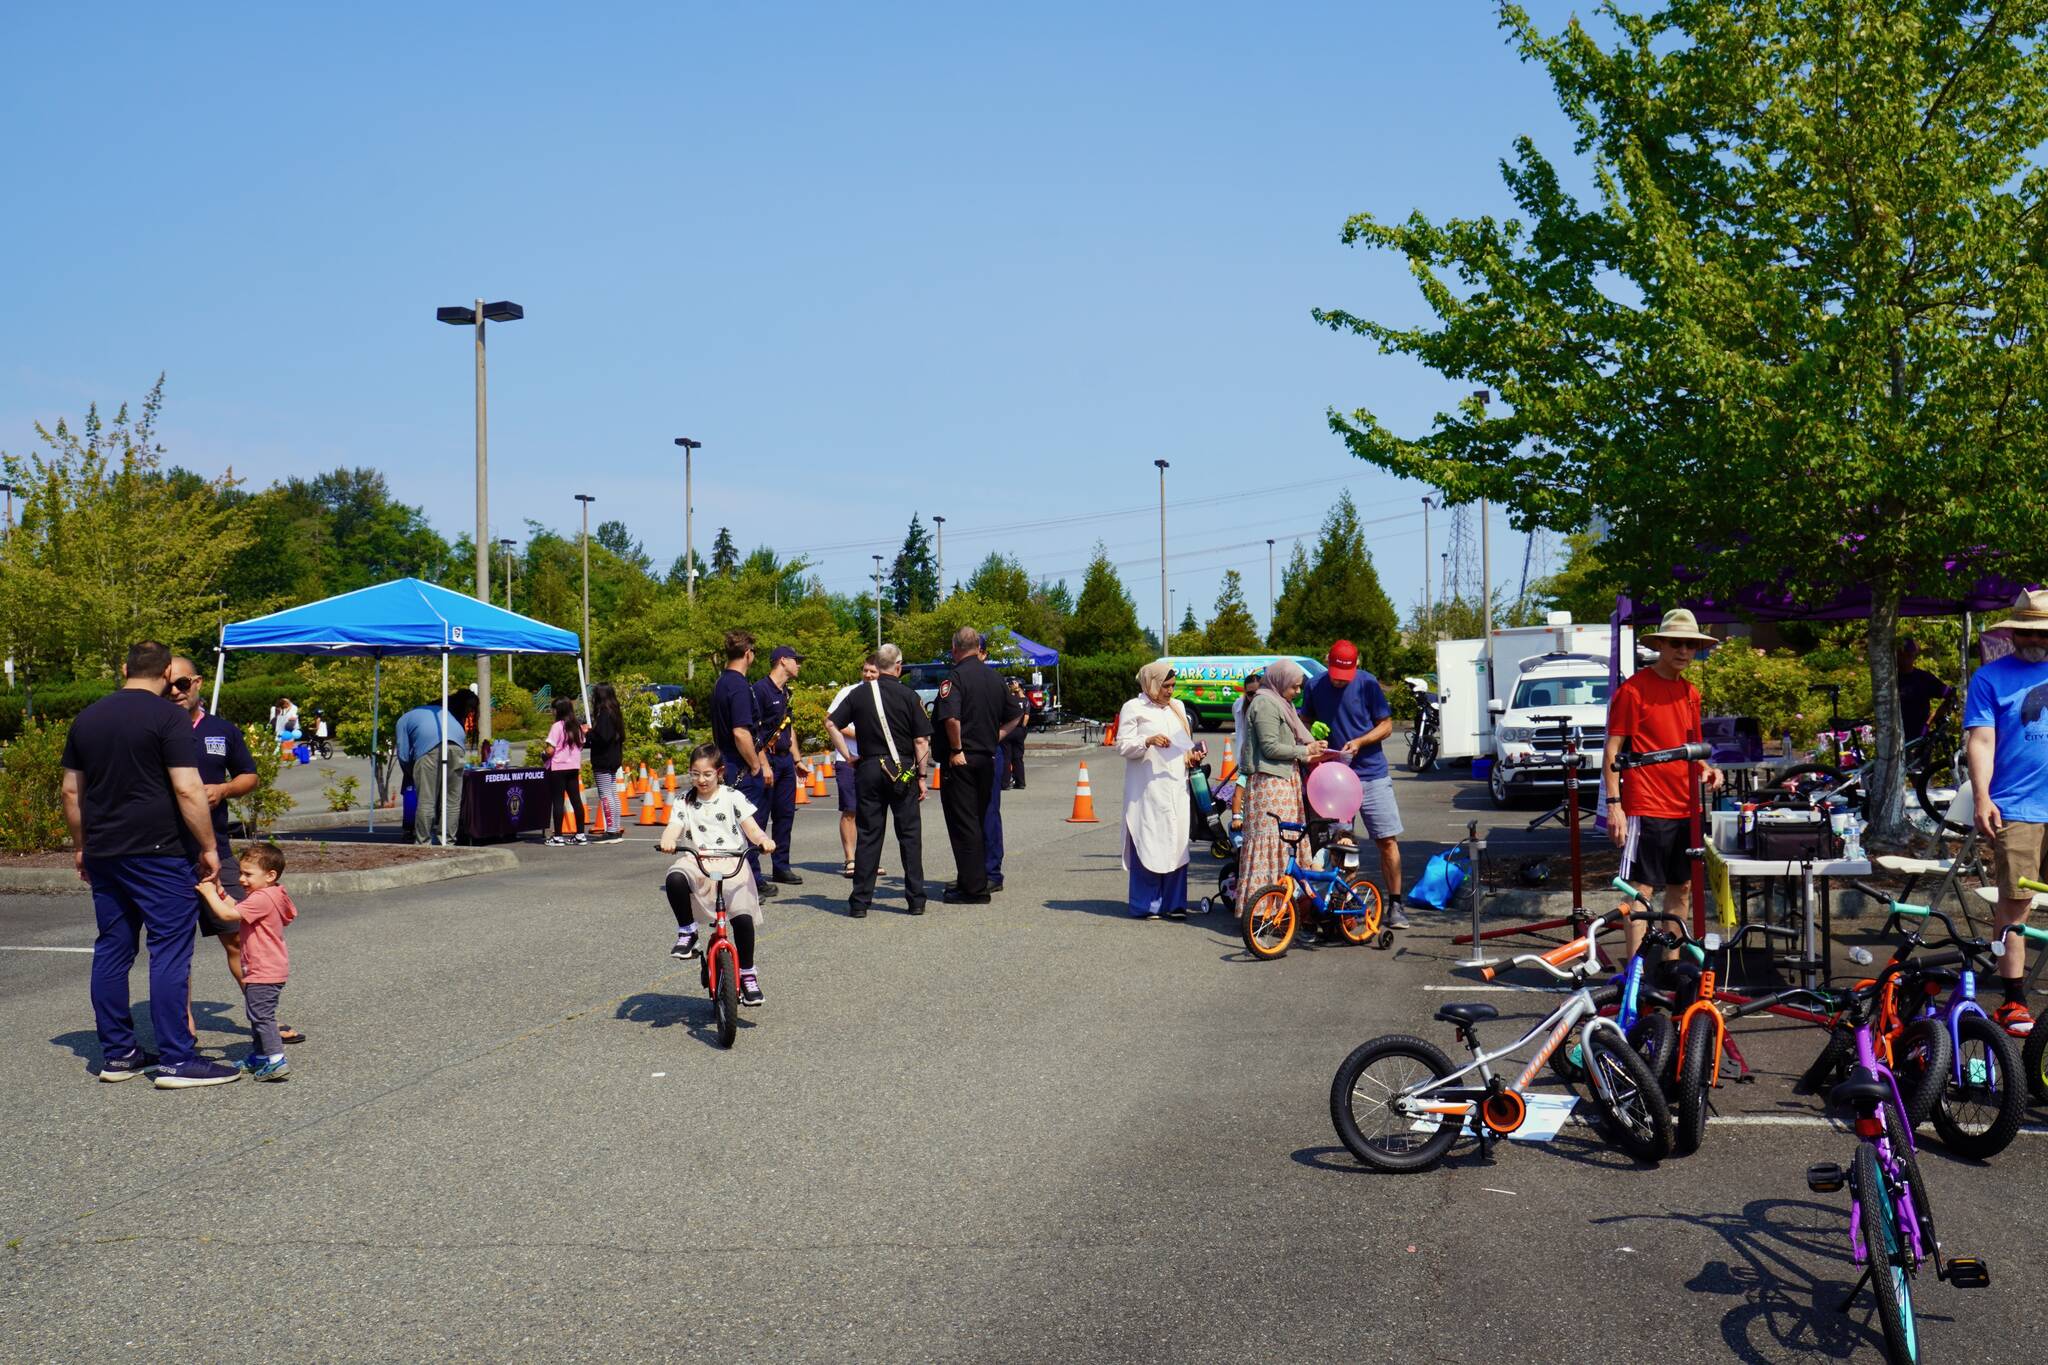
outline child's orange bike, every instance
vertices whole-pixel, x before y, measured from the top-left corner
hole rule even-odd
[[[695,860],[700,872],[714,883],[714,914],[710,937],[703,950],[702,980],[711,997],[713,1031],[719,1046],[729,1049],[735,1041],[739,1012],[738,983],[740,969],[737,948],[730,929],[723,891],[723,884],[746,867],[744,855],[723,855],[734,859],[734,869],[722,875],[711,873],[697,849],[685,849]]]

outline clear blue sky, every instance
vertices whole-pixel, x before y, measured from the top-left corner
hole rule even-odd
[[[573,529],[576,491],[595,494],[594,518],[622,518],[664,566],[683,546],[680,434],[698,437],[697,546],[729,524],[741,543],[811,554],[832,590],[860,590],[876,550],[892,555],[912,513],[946,515],[949,580],[994,548],[1076,586],[1094,540],[1106,541],[1147,623],[1158,617],[1156,457],[1169,459],[1170,586],[1206,617],[1225,567],[1242,569],[1255,614],[1265,617],[1266,538],[1309,537],[1347,481],[1360,506],[1383,581],[1404,615],[1420,593],[1424,491],[1352,460],[1326,427],[1325,408],[1369,406],[1414,432],[1462,389],[1311,322],[1316,305],[1407,321],[1423,313],[1402,261],[1340,246],[1346,216],[1506,212],[1496,164],[1522,132],[1563,160],[1571,138],[1539,72],[1516,61],[1486,4],[1424,5],[705,6],[281,6],[15,9],[5,25],[14,60],[0,89],[10,210],[0,221],[0,450],[27,451],[33,423],[136,397],[167,371],[165,438],[175,462],[211,475],[229,466],[255,486],[344,464],[373,466],[450,537],[474,525],[470,339],[432,320],[435,305],[508,297],[528,318],[492,331],[492,534],[523,538],[526,519]],[[1496,519],[1494,576],[1513,591],[1523,540]]]

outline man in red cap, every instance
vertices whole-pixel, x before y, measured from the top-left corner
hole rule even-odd
[[[1403,828],[1382,743],[1392,732],[1391,708],[1375,675],[1359,667],[1359,652],[1351,640],[1334,641],[1326,656],[1327,671],[1304,688],[1303,718],[1327,725],[1330,754],[1345,758],[1359,778],[1363,797],[1357,819],[1378,849],[1389,926],[1407,928],[1407,919],[1400,907],[1401,865],[1398,837]]]

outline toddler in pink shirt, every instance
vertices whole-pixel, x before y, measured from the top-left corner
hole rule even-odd
[[[289,975],[289,964],[283,929],[297,917],[296,907],[279,881],[286,862],[281,849],[271,841],[246,846],[236,858],[248,895],[239,904],[224,894],[216,881],[201,883],[200,891],[219,918],[240,924],[245,1004],[255,1046],[242,1065],[256,1081],[284,1081],[290,1074],[276,1020],[278,1002]]]

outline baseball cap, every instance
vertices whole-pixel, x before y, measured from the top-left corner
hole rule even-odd
[[[1348,683],[1355,676],[1358,665],[1358,650],[1350,640],[1340,639],[1331,646],[1325,660],[1330,675],[1337,683]]]
[[[800,663],[804,661],[804,656],[790,646],[782,645],[774,648],[769,657],[770,665],[785,658],[792,659]]]

